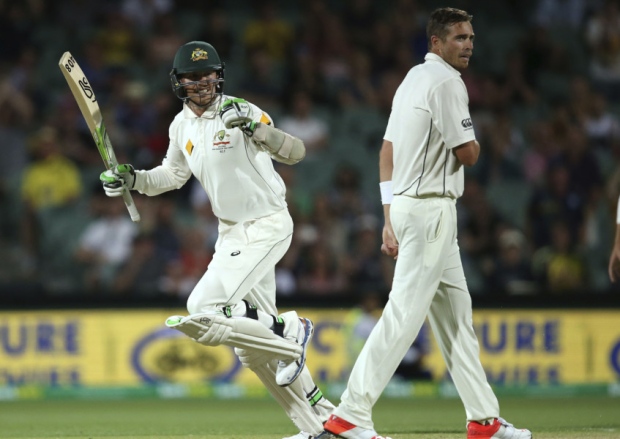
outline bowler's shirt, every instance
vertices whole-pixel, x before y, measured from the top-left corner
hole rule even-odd
[[[226,129],[219,115],[209,118],[213,112],[207,112],[201,117],[196,116],[186,104],[182,110],[175,118],[169,128],[170,141],[166,156],[160,166],[146,171],[136,171],[136,182],[134,188],[143,194],[156,195],[183,186],[191,176],[195,176],[207,193],[214,213],[219,219],[235,223],[264,217],[286,208],[285,195],[286,189],[281,177],[276,173],[270,156],[253,142],[238,128]],[[271,118],[258,107],[250,103],[253,111],[254,120],[274,125]],[[222,102],[232,96],[224,96]]]
[[[425,58],[425,62],[412,68],[396,91],[389,120],[384,139],[393,143],[393,172],[392,177],[394,194],[421,197],[435,196],[455,198],[462,196],[464,185],[464,174],[463,167],[453,153],[452,148],[476,139],[468,107],[469,101],[467,91],[458,71],[436,54],[428,53]]]

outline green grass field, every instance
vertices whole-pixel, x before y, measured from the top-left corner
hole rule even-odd
[[[160,439],[203,438],[250,439],[278,439],[295,433],[294,427],[275,403],[268,400],[229,400],[225,401],[190,399],[178,400],[149,400],[135,399],[102,401],[82,400],[16,401],[0,403],[0,438],[22,439],[29,438],[110,438],[119,439],[142,438]],[[532,430],[536,439],[581,438],[620,438],[620,398],[596,397],[568,398],[505,398],[501,399],[502,415],[517,426],[526,426]],[[376,427],[381,434],[389,434],[393,439],[443,438],[448,439],[464,439],[464,411],[459,399],[421,399],[417,400],[383,399],[375,406],[374,415]]]

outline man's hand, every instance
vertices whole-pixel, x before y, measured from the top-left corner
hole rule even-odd
[[[229,129],[236,127],[240,128],[246,133],[247,126],[252,123],[252,108],[246,100],[239,98],[225,100],[220,107],[219,114],[226,128]]]
[[[103,185],[104,190],[107,196],[112,197],[117,197],[122,196],[124,189],[133,189],[135,182],[135,174],[134,167],[129,164],[121,164],[123,165],[118,165],[113,169],[107,170],[100,175],[100,179]]]
[[[398,251],[399,245],[393,231],[391,224],[388,221],[384,226],[382,234],[383,242],[381,246],[381,252],[386,255],[392,257],[396,260],[398,256]]]

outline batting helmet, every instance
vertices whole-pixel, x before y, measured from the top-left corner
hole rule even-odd
[[[179,80],[179,76],[186,73],[215,71],[217,75],[216,94],[223,94],[225,64],[221,61],[217,52],[213,46],[205,42],[199,41],[192,41],[181,46],[176,53],[173,63],[173,67],[170,73],[171,84],[174,92],[177,97],[185,101],[187,97],[184,87]]]

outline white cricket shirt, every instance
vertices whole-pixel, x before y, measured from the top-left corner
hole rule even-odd
[[[265,217],[286,208],[285,196],[286,188],[281,178],[275,171],[270,155],[253,142],[238,128],[226,129],[220,117],[207,118],[209,111],[199,118],[185,104],[182,111],[175,117],[169,128],[170,141],[166,156],[160,166],[146,171],[136,171],[136,182],[134,188],[143,194],[156,195],[183,186],[193,174],[208,194],[214,214],[220,219],[235,223]],[[253,120],[273,124],[271,118],[258,107],[250,103],[253,111]],[[224,96],[222,101],[234,97]]]
[[[436,54],[428,53],[425,57],[425,62],[412,68],[396,91],[389,120],[384,138],[393,143],[393,190],[395,195],[403,194],[414,197],[445,196],[456,199],[462,195],[464,186],[464,169],[451,150],[455,147],[476,139],[468,107],[469,101],[467,91],[458,71]]]

